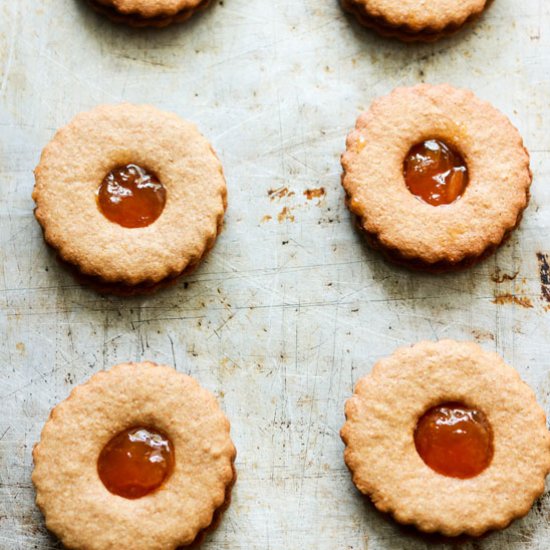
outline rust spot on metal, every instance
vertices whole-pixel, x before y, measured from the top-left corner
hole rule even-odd
[[[523,296],[518,296],[508,293],[500,294],[495,296],[493,303],[501,305],[506,304],[513,304],[518,305],[525,308],[533,308],[533,304],[529,297]]]
[[[537,256],[539,267],[539,272],[541,284],[541,295],[543,300],[550,303],[550,268],[548,254],[544,254],[538,251]]]
[[[281,223],[286,220],[287,220],[294,223],[295,219],[294,215],[292,215],[291,210],[287,207],[285,206],[278,215],[277,218],[279,223]]]
[[[311,200],[315,198],[322,198],[326,193],[324,186],[319,188],[310,189],[306,189],[303,194],[306,196],[307,200]]]
[[[472,334],[474,338],[477,342],[487,341],[488,340],[493,341],[496,339],[495,338],[494,334],[488,331],[483,330],[479,329],[472,329]]]
[[[271,200],[279,199],[279,200],[285,197],[290,197],[294,195],[295,194],[293,191],[289,191],[287,187],[279,187],[281,188],[274,189],[270,189],[267,193]]]
[[[512,274],[505,273],[501,273],[500,267],[496,267],[495,271],[494,272],[491,276],[491,280],[496,283],[502,283],[506,281],[511,281],[515,279],[519,273],[519,271],[517,271]]]

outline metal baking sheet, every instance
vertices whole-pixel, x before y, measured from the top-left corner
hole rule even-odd
[[[548,413],[550,385],[550,291],[541,279],[540,261],[550,252],[550,6],[543,0],[496,0],[482,21],[455,37],[430,45],[408,46],[372,35],[345,16],[335,1],[222,0],[187,24],[162,30],[129,30],[95,15],[82,0],[0,1],[0,363],[0,549],[58,549],[61,545],[48,534],[34,503],[31,451],[51,408],[95,372],[122,361],[146,359],[171,364],[197,378],[217,395],[232,422],[239,474],[232,505],[216,533],[205,543],[205,549],[405,549],[444,548],[446,543],[401,527],[379,513],[355,490],[343,462],[339,430],[343,422],[343,405],[357,379],[396,347],[424,339],[472,339],[502,354],[531,385]],[[186,282],[153,296],[127,299],[100,296],[75,282],[46,247],[32,212],[33,171],[43,146],[71,117],[100,103],[123,101],[150,103],[193,120],[211,140],[224,165],[229,187],[229,207],[223,232],[211,256]],[[441,276],[416,275],[388,265],[364,246],[343,203],[339,159],[346,135],[358,115],[376,96],[422,81],[468,87],[503,110],[519,128],[531,153],[534,178],[532,200],[520,229],[496,255],[466,272]],[[550,501],[545,494],[527,517],[505,530],[462,545],[466,549],[546,549],[550,547]]]

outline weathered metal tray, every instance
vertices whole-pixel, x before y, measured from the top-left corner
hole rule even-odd
[[[208,539],[205,549],[419,549],[437,546],[437,539],[423,537],[377,513],[355,490],[343,462],[339,430],[343,422],[343,405],[358,378],[369,371],[374,361],[401,346],[422,339],[473,339],[502,354],[534,389],[548,411],[550,386],[550,290],[541,279],[540,256],[550,253],[550,5],[543,0],[496,0],[482,21],[454,37],[431,45],[408,46],[372,35],[344,15],[336,2],[223,0],[187,24],[162,30],[129,30],[96,15],[80,0],[3,0],[0,4],[0,361],[0,549],[61,548],[47,533],[34,501],[31,451],[51,407],[97,371],[122,361],[145,359],[168,363],[196,377],[219,397],[232,422],[237,447],[239,476],[233,503],[217,532]],[[195,121],[213,143],[225,167],[230,199],[225,229],[208,261],[184,283],[153,296],[129,299],[102,297],[75,282],[45,245],[32,212],[33,168],[52,133],[79,112],[103,102],[149,102]],[[388,265],[366,247],[352,225],[340,185],[339,153],[359,111],[396,86],[445,81],[470,88],[505,112],[519,128],[531,153],[534,176],[532,200],[520,228],[497,254],[469,271],[443,276],[417,275]],[[461,546],[466,549],[550,549],[550,500],[543,496],[527,517],[503,531]]]

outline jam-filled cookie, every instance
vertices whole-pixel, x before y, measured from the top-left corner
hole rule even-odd
[[[400,88],[373,103],[369,110],[359,116],[355,130],[348,135],[346,151],[342,156],[343,175],[342,183],[347,195],[347,205],[357,217],[370,245],[379,250],[389,259],[407,267],[436,272],[453,270],[469,266],[488,255],[504,242],[518,224],[529,200],[529,190],[532,179],[528,154],[518,131],[503,114],[471,92],[446,85],[435,86],[422,84],[411,88]]]
[[[92,7],[98,12],[106,16],[115,22],[122,23],[135,27],[164,27],[171,24],[185,21],[198,12],[209,6],[211,0],[89,0]]]
[[[127,363],[97,374],[86,383],[74,389],[69,398],[53,409],[33,453],[34,465],[32,479],[36,489],[36,500],[45,517],[47,527],[58,536],[67,548],[82,550],[110,550],[114,548],[172,550],[181,546],[200,543],[205,534],[216,527],[222,513],[229,504],[231,491],[236,475],[234,467],[235,449],[230,437],[230,427],[214,396],[200,386],[195,380],[168,367],[145,363]]]
[[[488,530],[503,528],[513,520],[527,514],[536,498],[542,494],[546,477],[550,470],[550,434],[546,427],[545,413],[537,403],[533,392],[497,354],[487,352],[475,344],[447,340],[436,342],[422,342],[412,347],[399,349],[393,355],[378,362],[369,374],[357,383],[354,394],[345,404],[346,421],[340,433],[345,444],[345,461],[359,490],[370,497],[379,510],[390,513],[398,522],[415,525],[420,530],[452,536],[463,534],[478,536]]]
[[[72,265],[85,281],[92,284],[101,291],[128,294],[150,291],[192,270],[214,244],[222,225],[226,204],[226,185],[221,165],[211,146],[193,125],[174,114],[163,112],[153,107],[122,104],[113,106],[101,106],[75,117],[70,124],[58,132],[44,150],[35,173],[36,182],[33,194],[36,205],[35,214],[43,229],[46,240],[66,263]]]
[[[419,2],[415,0],[341,0],[343,8],[355,16],[359,23],[366,27],[374,30],[383,36],[397,38],[406,42],[431,42],[453,34],[465,25],[478,17],[490,4],[492,0],[433,0],[429,2]]]

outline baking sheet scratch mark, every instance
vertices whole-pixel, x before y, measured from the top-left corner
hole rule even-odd
[[[8,426],[4,431],[0,437],[0,441],[3,440],[3,439],[7,433],[10,429],[10,426]]]
[[[0,97],[2,97],[7,85],[7,84],[13,63],[15,45],[15,41],[17,30],[17,19],[13,13],[10,18],[12,22],[10,26],[11,32],[9,38],[9,43],[7,57],[3,73],[2,80],[0,84]]]

